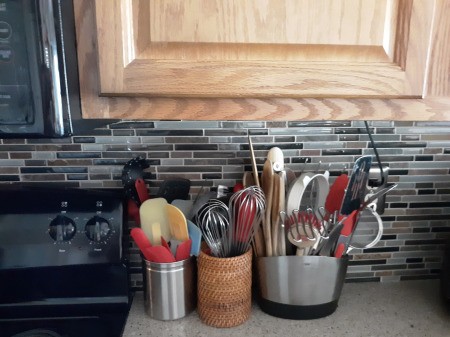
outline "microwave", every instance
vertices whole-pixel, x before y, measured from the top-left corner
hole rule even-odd
[[[0,0],[0,138],[66,137],[74,134],[74,123],[81,120],[81,114],[76,49],[75,26],[73,8],[73,2],[68,0]]]

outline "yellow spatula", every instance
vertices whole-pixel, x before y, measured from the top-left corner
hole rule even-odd
[[[160,226],[161,234],[166,241],[169,241],[171,237],[166,208],[167,202],[164,198],[154,198],[144,201],[141,205],[139,211],[141,224],[141,228],[142,228],[152,244],[156,245],[160,244],[160,238],[153,238],[153,229],[152,227],[154,223],[158,223]]]
[[[189,239],[187,223],[186,219],[184,215],[181,210],[171,204],[167,204],[165,207],[167,214],[168,222],[172,238],[183,242]]]

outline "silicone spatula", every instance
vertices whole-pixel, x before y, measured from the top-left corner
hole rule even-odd
[[[190,239],[180,243],[177,247],[175,258],[176,261],[181,261],[189,258],[192,244],[192,240]]]
[[[136,243],[138,247],[142,250],[144,248],[149,247],[152,245],[151,244],[144,232],[141,228],[136,227],[131,230],[130,233],[131,236]]]
[[[181,210],[187,219],[190,216],[193,205],[193,200],[188,200],[176,199],[172,201],[171,204]]]
[[[144,256],[147,260],[151,260],[151,256],[147,254],[148,252],[147,248],[151,248],[151,244],[144,231],[140,228],[133,228],[130,232],[130,234],[133,239]]]
[[[139,208],[135,202],[131,200],[128,200],[127,207],[128,216],[133,219],[136,224],[139,225],[140,225],[140,221]]]
[[[152,246],[145,233],[141,228],[133,228],[130,233],[130,234],[143,254],[145,259],[152,262],[161,263],[166,263],[175,262],[175,258],[166,247],[160,246]]]
[[[336,248],[334,252],[334,257],[339,258],[343,256],[346,252],[351,239],[352,234],[358,220],[359,210],[354,210],[347,218],[343,223],[344,224],[337,242]]]
[[[348,184],[349,179],[347,174],[341,174],[334,182],[331,186],[325,202],[325,209],[327,213],[331,215],[340,210],[345,193],[345,190]]]
[[[202,234],[200,228],[195,225],[192,221],[188,220],[187,221],[188,230],[189,234],[189,237],[192,241],[190,255],[198,256],[200,251],[201,246]]]
[[[181,241],[185,241],[189,239],[189,237],[186,218],[180,209],[168,203],[165,207],[167,214],[168,225],[169,225],[172,238]]]
[[[161,245],[162,243],[160,238],[162,237],[161,234],[161,227],[159,223],[156,222],[151,225],[151,229],[153,241],[152,244],[155,245]]]
[[[168,223],[167,213],[166,209],[167,201],[163,198],[152,198],[144,201],[140,207],[139,211],[140,215],[141,227],[153,245],[155,244],[153,240],[152,229],[152,225],[159,222],[161,230],[161,234],[166,241],[170,240],[171,235],[170,230]]]
[[[143,253],[146,258],[147,259],[152,262],[161,263],[169,263],[174,262],[176,261],[174,256],[173,255],[169,250],[162,246],[151,246],[153,247],[148,247],[144,249]]]
[[[161,236],[161,245],[166,248],[166,249],[170,251],[170,247],[167,241]]]
[[[145,201],[149,199],[149,195],[147,187],[145,181],[141,178],[137,178],[135,182],[135,188],[139,198],[141,204]]]

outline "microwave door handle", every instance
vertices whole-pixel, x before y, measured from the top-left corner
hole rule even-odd
[[[48,70],[48,74],[50,79],[50,83],[51,101],[50,108],[54,110],[50,115],[53,128],[55,135],[64,136],[64,115],[61,91],[61,78],[59,68],[58,48],[55,27],[54,10],[52,0],[39,0],[39,9],[41,24],[41,30],[42,42],[44,53],[44,63]]]

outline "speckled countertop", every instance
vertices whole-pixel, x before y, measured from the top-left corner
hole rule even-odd
[[[337,310],[331,315],[324,318],[312,320],[290,320],[273,317],[261,311],[257,304],[253,305],[252,313],[250,319],[238,327],[221,329],[208,326],[201,322],[196,311],[181,319],[173,321],[156,321],[145,314],[142,293],[136,293],[125,329],[123,337],[140,336],[156,336],[160,337],[179,336],[217,337],[224,336],[246,337],[253,336],[305,336],[312,337],[317,336],[324,337],[333,336],[358,337],[393,336],[416,337],[450,337],[450,314],[439,299],[439,283],[436,279],[424,281],[405,281],[394,283],[348,283],[344,285]]]

